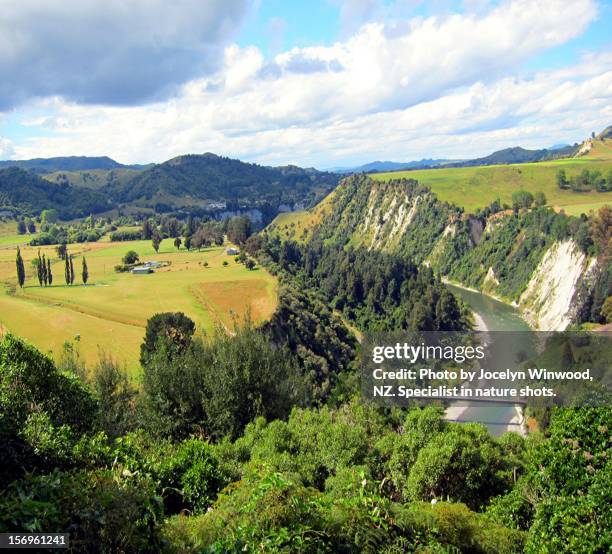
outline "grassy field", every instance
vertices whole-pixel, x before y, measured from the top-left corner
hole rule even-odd
[[[320,222],[331,207],[331,202],[334,193],[332,192],[326,197],[316,206],[310,210],[281,213],[274,219],[266,229],[270,234],[279,236],[284,239],[291,239],[299,242],[306,241],[309,237],[310,232],[314,226]]]
[[[21,246],[27,273],[26,287],[15,290],[15,248],[6,246],[0,249],[0,316],[0,326],[25,338],[43,350],[58,356],[65,341],[74,341],[77,336],[81,356],[90,364],[96,361],[100,350],[110,352],[134,374],[138,368],[137,358],[147,319],[156,313],[167,311],[182,311],[195,321],[199,331],[210,333],[218,323],[230,328],[233,317],[242,317],[248,306],[255,321],[267,319],[276,307],[276,280],[262,268],[249,271],[225,254],[225,247],[215,247],[196,252],[176,251],[171,240],[164,240],[157,255],[148,240],[119,243],[100,242],[83,245],[69,245],[69,251],[75,255],[75,285],[65,285],[63,262],[58,259],[53,247],[43,247],[40,251],[52,257],[53,286],[44,288],[38,286],[31,261],[36,256],[38,248]],[[114,272],[114,267],[129,249],[138,251],[142,260],[168,261],[172,264],[149,275],[136,275]],[[86,286],[81,283],[82,254],[87,257],[90,279]],[[221,264],[226,260],[230,263],[226,268]]]
[[[612,193],[577,193],[567,190],[560,190],[556,183],[556,175],[559,169],[564,169],[568,177],[573,177],[586,168],[590,170],[600,170],[605,176],[612,167],[612,141],[595,141],[592,150],[588,155],[578,158],[532,163],[459,168],[446,168],[371,174],[372,179],[385,180],[401,178],[411,178],[431,187],[440,199],[463,207],[469,212],[484,207],[499,197],[502,203],[511,204],[512,193],[520,189],[528,190],[534,193],[540,191],[545,193],[549,205],[573,215],[589,212],[612,202]]]
[[[17,225],[15,221],[10,221],[6,222],[0,222],[0,249],[7,248],[20,244],[27,244],[33,237],[37,236],[36,234],[32,235],[28,234],[24,235],[19,235],[17,232]]]

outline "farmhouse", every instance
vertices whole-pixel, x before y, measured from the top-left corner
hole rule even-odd
[[[147,266],[140,266],[132,269],[131,272],[133,274],[148,274],[153,273],[153,269],[151,267]]]
[[[226,253],[229,255],[236,255],[240,254],[240,252],[237,248],[229,247],[228,249],[227,247]]]
[[[161,262],[153,261],[149,261],[144,263],[143,263],[141,267],[145,268],[149,268],[153,269],[158,268],[162,266],[162,264]]]

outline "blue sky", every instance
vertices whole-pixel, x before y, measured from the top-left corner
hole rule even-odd
[[[211,151],[262,163],[293,163],[323,167],[362,163],[381,158],[403,161],[425,157],[468,157],[508,146],[542,147],[561,142],[573,142],[612,123],[612,2],[592,0],[461,0],[312,0],[307,2],[271,0],[178,0],[170,4],[161,0],[127,0],[121,8],[98,0],[40,4],[34,0],[25,0],[6,7],[0,29],[0,159],[60,155],[110,155],[122,162],[157,162],[182,153]],[[66,26],[76,30],[68,35],[60,31]]]

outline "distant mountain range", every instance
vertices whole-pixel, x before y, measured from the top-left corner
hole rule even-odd
[[[341,174],[358,173],[384,172],[386,171],[398,171],[408,169],[424,168],[437,166],[450,161],[452,161],[447,159],[422,159],[417,161],[403,162],[381,161],[376,161],[355,167],[337,167],[327,170],[332,172]]]
[[[557,144],[547,149],[530,150],[519,147],[513,147],[496,151],[486,157],[464,160],[434,159],[423,159],[416,161],[404,162],[382,161],[376,161],[354,167],[338,167],[328,170],[340,174],[385,172],[432,168],[437,167],[462,167],[535,162],[573,156],[578,149],[578,145]]]

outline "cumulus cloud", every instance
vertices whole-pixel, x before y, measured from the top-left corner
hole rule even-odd
[[[3,2],[0,17],[0,111],[33,97],[60,96],[83,103],[134,104],[164,96],[175,90],[178,85],[216,70],[224,49],[240,24],[249,6],[248,0],[173,0],[169,2],[165,0],[65,0],[59,1],[21,0],[17,2]]]
[[[517,143],[529,147],[539,147],[584,136],[612,117],[612,54],[587,56],[575,66],[520,77],[520,65],[546,48],[554,47],[580,34],[597,13],[591,0],[556,1],[515,0],[479,14],[472,13],[409,20],[402,25],[368,24],[348,39],[328,47],[296,48],[279,54],[268,62],[258,48],[226,47],[221,68],[212,75],[187,82],[175,98],[144,107],[91,107],[57,98],[40,101],[35,111],[52,114],[41,123],[52,133],[17,146],[18,157],[72,153],[111,155],[121,161],[146,162],[163,160],[182,153],[210,151],[265,163],[298,163],[318,166],[339,165],[382,157],[405,160],[426,155],[452,157],[477,155]]]
[[[14,154],[14,148],[12,143],[10,140],[0,136],[0,159],[11,159]]]

